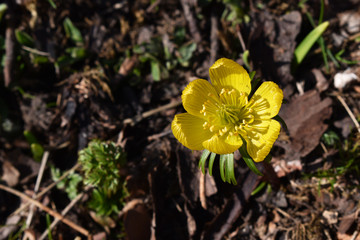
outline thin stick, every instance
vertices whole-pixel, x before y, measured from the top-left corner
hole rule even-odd
[[[244,53],[246,50],[247,50],[242,36],[240,30],[240,26],[238,25],[237,24],[236,31],[238,37],[243,50]]]
[[[72,172],[74,171],[82,165],[79,163],[78,163],[72,167],[72,168],[67,171],[56,181],[51,184],[38,194],[34,199],[37,200],[54,187],[61,181],[65,178]],[[28,207],[29,207],[31,203],[30,202],[25,204],[21,207],[20,207],[15,211],[11,214],[11,216],[16,215],[23,211],[24,210]]]
[[[337,98],[344,107],[347,112],[349,115],[351,119],[355,125],[359,133],[360,133],[360,126],[357,120],[356,119],[356,118],[350,109],[345,101],[342,97],[343,96],[338,95],[336,96]]]
[[[197,26],[195,17],[194,16],[192,10],[191,12],[190,4],[189,0],[180,0],[184,12],[184,16],[188,24],[190,32],[193,38],[196,43],[200,43],[202,40],[200,33]],[[202,45],[197,46],[200,48],[201,46]]]
[[[158,113],[168,109],[173,108],[177,106],[181,105],[182,101],[180,99],[179,101],[173,102],[159,107],[148,111],[143,113],[139,116],[134,117],[132,118],[128,118],[123,121],[123,124],[129,124],[132,126],[144,119]]]
[[[33,53],[37,55],[49,57],[50,55],[49,53],[45,52],[35,49],[25,46],[22,46],[22,48],[26,51],[27,51],[31,53]]]
[[[207,209],[206,196],[206,185],[205,187],[206,176],[205,174],[201,174],[199,184],[199,194],[201,206],[205,209]]]
[[[84,196],[84,192],[83,192],[79,194],[62,210],[61,215],[64,216],[68,213],[79,200]],[[40,240],[42,240],[46,238],[48,234],[48,231],[50,231],[57,225],[60,220],[59,219],[55,219],[51,224],[49,227],[49,229],[45,230],[39,239]],[[85,190],[86,192],[86,189]]]
[[[30,202],[42,210],[47,212],[49,214],[63,222],[65,224],[82,234],[88,237],[89,238],[91,238],[89,231],[85,229],[71,221],[67,219],[57,212],[51,209],[37,201],[22,193],[16,190],[0,184],[0,189],[1,189],[8,192],[13,194],[21,198]]]
[[[15,31],[17,22],[16,19],[17,14],[20,14],[14,9],[16,9],[16,5],[15,1],[8,0],[7,3],[8,10],[7,11],[6,19],[7,27],[5,33],[5,55],[6,53],[5,61],[5,65],[3,71],[4,79],[4,83],[6,87],[10,85],[10,84],[13,80],[14,76],[14,62],[16,58],[15,47]]]
[[[49,156],[49,152],[47,151],[45,151],[42,157],[41,163],[38,176],[36,182],[34,189],[34,192],[32,198],[34,198],[36,197],[36,193],[38,192],[43,175],[46,165]],[[26,222],[26,226],[30,226],[34,212],[34,206],[32,205],[31,204],[30,209],[29,214],[28,214]]]
[[[169,134],[171,134],[172,130],[167,130],[165,131],[164,131],[160,133],[152,135],[147,137],[147,140],[150,141],[160,138]]]

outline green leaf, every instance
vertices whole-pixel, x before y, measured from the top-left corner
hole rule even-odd
[[[34,143],[38,143],[37,139],[36,138],[30,131],[26,130],[25,129],[23,133],[26,139],[29,144],[30,145]]]
[[[247,50],[243,53],[242,57],[244,64],[249,71],[251,68],[248,60],[249,56],[249,51]]]
[[[52,8],[56,9],[57,7],[53,0],[48,0],[48,1]]]
[[[225,163],[227,159],[228,156],[225,153],[224,155],[220,155],[220,159],[219,164],[221,179],[225,182],[226,180],[225,175],[225,171],[224,166],[225,168]]]
[[[353,65],[351,64],[356,64],[359,62],[357,61],[351,61],[344,59],[341,57],[342,55],[345,51],[345,49],[340,50],[337,54],[336,52],[335,57],[339,62],[345,63],[343,64]]]
[[[322,139],[327,146],[334,146],[338,141],[339,143],[340,139],[338,135],[333,131],[330,130],[330,131],[325,132],[322,137]]]
[[[49,63],[49,58],[45,56],[34,55],[34,56],[32,60],[33,64],[37,65],[40,64]]]
[[[48,214],[46,214],[46,222],[48,234],[48,238],[49,240],[53,240],[53,238],[51,232],[51,227],[50,229],[51,224],[50,215]]]
[[[226,154],[220,155],[220,159],[219,163],[221,179],[225,182],[232,183],[236,186],[237,182],[235,178],[234,169],[234,157],[233,153],[229,153],[231,154]]]
[[[250,78],[252,82],[256,73],[256,71],[253,71],[249,73],[249,76]]]
[[[256,174],[260,176],[264,176],[263,175],[257,168],[253,160],[248,154],[247,150],[246,149],[246,145],[244,140],[244,143],[239,150],[242,156],[242,157],[249,168],[252,171]]]
[[[184,44],[184,45],[180,47],[179,52],[180,57],[179,55],[178,57],[179,63],[184,67],[188,67],[189,65],[189,61],[192,57],[193,53],[196,49],[197,48],[197,44],[195,43],[187,43],[189,44]]]
[[[5,3],[1,3],[0,6],[0,22],[1,20],[3,15],[7,9],[7,5]]]
[[[33,155],[34,160],[40,162],[42,158],[44,152],[44,148],[39,144],[37,143],[33,143],[29,146],[31,147],[31,151]]]
[[[203,152],[199,162],[199,166],[203,174],[205,174],[205,164],[207,159],[210,154],[210,151],[206,149],[204,150],[203,151]]]
[[[33,47],[34,45],[34,41],[32,37],[28,34],[27,33],[17,29],[15,31],[15,36],[18,42],[22,45],[29,47]]]
[[[232,184],[237,185],[237,183],[234,172],[234,154],[232,153],[228,154],[226,155],[228,155],[225,169],[226,177],[227,182]]]
[[[183,27],[178,27],[177,29],[176,27],[174,34],[173,39],[174,37],[173,41],[178,45],[180,45],[184,42],[186,35],[186,29]]]
[[[209,175],[212,176],[212,173],[213,165],[216,155],[215,153],[211,153],[209,161],[209,166],[208,164],[209,171]]]
[[[309,33],[305,38],[299,45],[295,50],[294,54],[295,56],[295,66],[299,65],[303,60],[313,45],[326,29],[330,23],[327,21],[318,26]]]
[[[70,56],[74,59],[81,59],[85,58],[86,54],[86,49],[82,47],[70,47],[70,48],[65,49],[66,53],[70,54]]]
[[[267,184],[267,182],[261,182],[258,186],[257,188],[252,191],[251,196],[254,196],[255,195],[263,189]]]
[[[154,81],[160,81],[161,77],[161,73],[160,66],[159,62],[155,61],[151,61],[151,73]]]
[[[64,21],[63,23],[66,34],[66,36],[70,38],[76,43],[84,44],[83,43],[83,39],[80,30],[74,26],[71,20],[67,17]]]

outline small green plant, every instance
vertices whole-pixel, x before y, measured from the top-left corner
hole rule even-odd
[[[326,29],[328,27],[329,23],[330,22],[324,22],[318,26],[309,33],[305,38],[298,46],[295,50],[294,54],[295,56],[293,66],[296,70],[296,68],[303,60],[311,48],[318,39]]]
[[[224,19],[227,21],[231,22],[233,26],[234,26],[243,22],[243,21],[248,22],[250,21],[250,17],[246,14],[246,12],[241,6],[241,0],[222,0],[222,2],[225,6],[225,8],[222,14],[222,19]]]
[[[70,199],[73,199],[78,195],[79,191],[79,186],[83,180],[82,176],[80,174],[73,172],[71,172],[68,176],[57,184],[57,188],[62,189],[64,189]],[[51,167],[52,178],[55,182],[56,181],[61,177],[63,173],[59,169],[52,166]]]
[[[31,150],[34,160],[40,162],[42,158],[44,151],[44,149],[42,145],[38,142],[36,138],[30,131],[26,130],[23,133],[26,139],[30,145]]]
[[[344,176],[353,171],[356,175],[360,175],[359,165],[360,167],[360,159],[359,161],[360,149],[359,147],[360,143],[360,135],[357,133],[350,134],[348,138],[342,141],[339,136],[333,131],[330,130],[323,134],[322,139],[321,139],[325,146],[331,148],[338,150],[338,155],[337,159],[334,163],[334,167],[325,170],[321,169],[315,173],[304,176],[307,177],[312,177],[314,176],[321,179],[323,178],[328,179],[333,189],[333,184],[337,182],[337,177]]]
[[[5,3],[1,3],[3,4],[0,4],[0,22],[4,14],[7,9],[7,5]]]
[[[76,45],[72,46],[65,49],[65,54],[56,59],[55,66],[57,70],[57,72],[60,68],[64,68],[68,67],[73,64],[84,59],[87,55],[88,54],[84,46],[84,41],[80,31],[72,22],[69,18],[65,18],[63,24],[66,36],[68,38]]]
[[[169,46],[163,44],[160,38],[156,37],[152,38],[149,42],[144,43],[134,46],[132,50],[135,54],[139,55],[140,66],[134,69],[134,74],[140,76],[148,65],[150,62],[150,68],[152,77],[154,81],[159,81],[162,79],[167,79],[170,75],[169,71],[173,70],[179,64],[183,67],[189,67],[193,56],[197,48],[197,44],[191,41],[189,42],[184,42],[186,33],[185,28],[175,28],[173,39],[169,39]]]
[[[104,216],[119,212],[123,205],[125,197],[128,195],[126,187],[126,181],[120,174],[120,169],[126,165],[126,153],[118,146],[113,142],[108,143],[97,140],[93,140],[87,145],[89,146],[79,152],[79,161],[82,165],[84,173],[84,185],[94,187],[89,205],[98,215]]]

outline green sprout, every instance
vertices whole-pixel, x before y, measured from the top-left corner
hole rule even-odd
[[[84,173],[84,185],[95,187],[92,193],[92,197],[89,203],[89,207],[95,210],[98,215],[104,216],[119,212],[122,207],[125,198],[128,194],[126,187],[126,181],[120,174],[120,169],[126,165],[126,154],[122,149],[113,142],[108,143],[97,140],[93,140],[87,145],[89,146],[79,152],[79,161],[82,165]]]
[[[294,54],[295,56],[295,67],[297,67],[303,60],[311,48],[318,39],[326,29],[328,27],[329,23],[329,22],[326,21],[321,24],[311,31],[299,45],[295,50]]]
[[[26,139],[30,146],[33,157],[35,161],[40,162],[42,158],[44,151],[44,149],[42,145],[40,144],[39,143],[36,138],[30,131],[26,130],[23,133]]]

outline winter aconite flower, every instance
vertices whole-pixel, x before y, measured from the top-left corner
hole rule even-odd
[[[245,69],[234,61],[223,58],[216,61],[209,70],[211,82],[201,79],[194,80],[185,88],[182,94],[183,105],[187,113],[182,113],[175,116],[171,126],[174,135],[183,145],[192,150],[201,150],[205,149],[217,154],[227,154],[232,153],[243,145],[245,140],[248,154],[256,162],[263,161],[270,151],[279,134],[280,128],[279,122],[273,119],[279,112],[283,98],[282,90],[273,82],[263,82],[250,99],[248,98],[251,91],[251,81],[249,76]]]

